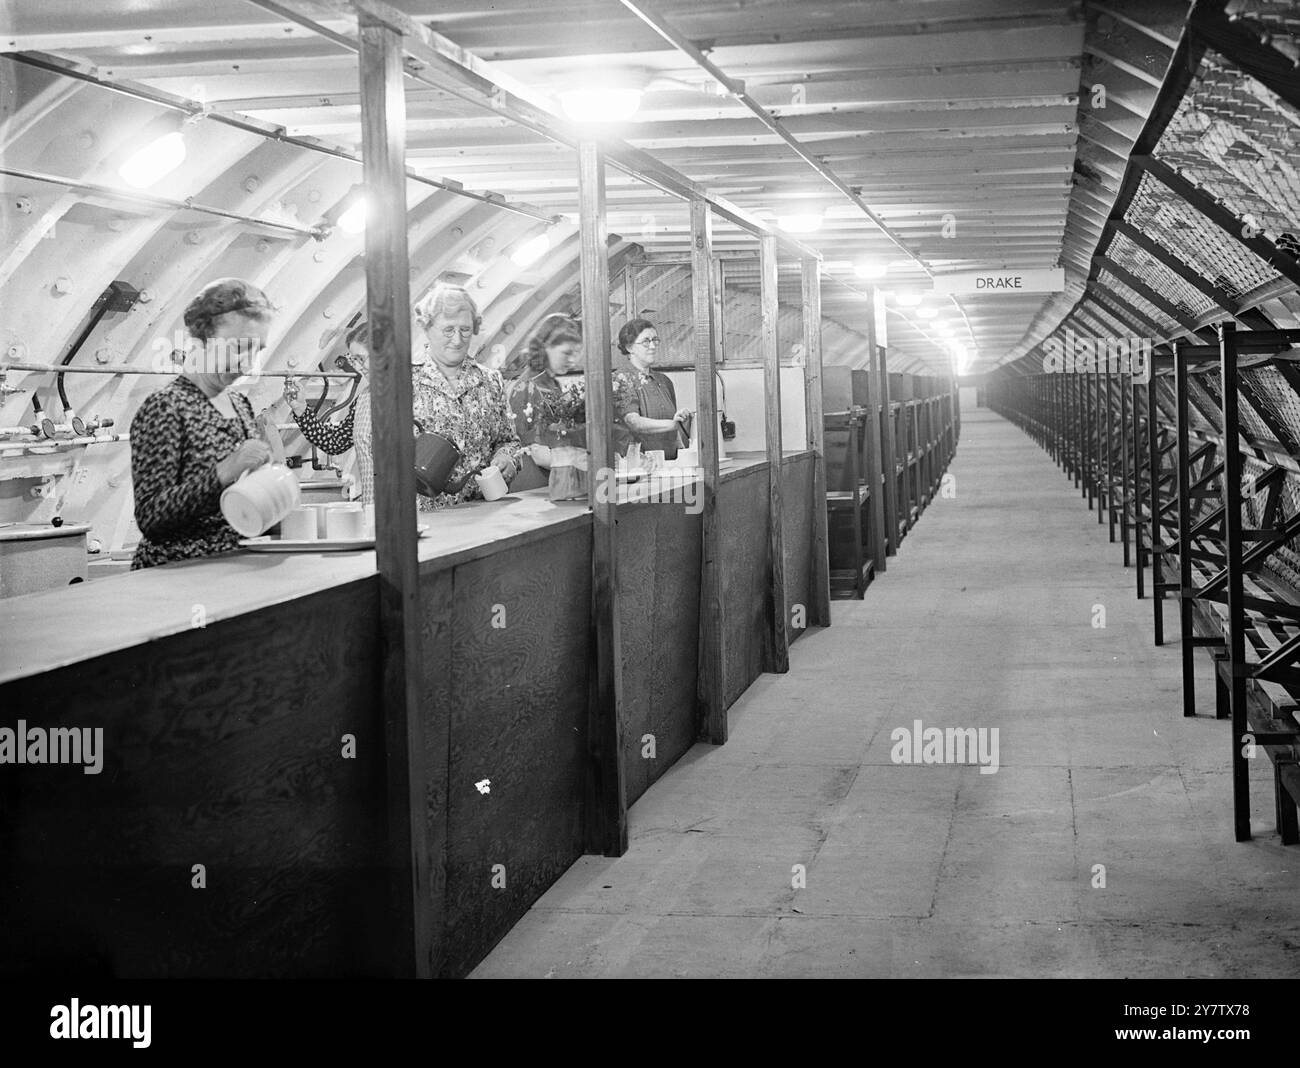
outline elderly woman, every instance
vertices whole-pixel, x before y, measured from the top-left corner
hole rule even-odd
[[[449,475],[449,489],[432,498],[420,494],[419,509],[428,511],[483,496],[473,475],[489,465],[496,466],[509,484],[518,473],[523,451],[506,403],[504,384],[501,375],[469,358],[470,343],[482,324],[474,300],[463,287],[439,283],[415,308],[415,318],[428,340],[429,360],[413,373],[414,419],[424,431],[443,435],[457,446],[462,456]]]
[[[374,504],[372,437],[369,386],[369,324],[362,321],[345,334],[346,361],[360,376],[359,386],[342,421],[335,425],[316,415],[300,397],[300,385],[295,377],[285,379],[284,396],[303,435],[311,444],[331,456],[340,455],[355,447],[351,468],[354,498],[368,505]]]
[[[619,352],[629,358],[631,371],[620,372],[621,382],[616,380],[615,390],[618,413],[625,425],[641,444],[643,453],[663,449],[666,459],[675,459],[682,436],[688,436],[685,427],[691,413],[686,409],[678,409],[673,385],[666,375],[652,369],[658,354],[660,341],[657,329],[648,319],[636,318],[625,324],[618,333]]]
[[[142,535],[132,560],[132,570],[235,550],[241,536],[226,522],[220,511],[220,493],[244,473],[270,461],[270,448],[259,438],[250,401],[228,388],[250,369],[269,332],[272,308],[267,296],[254,285],[234,277],[211,282],[190,302],[184,313],[185,328],[202,347],[190,357],[187,371],[144,400],[130,426],[135,518]]]

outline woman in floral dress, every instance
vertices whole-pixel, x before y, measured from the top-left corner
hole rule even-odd
[[[429,361],[415,370],[413,377],[413,403],[415,423],[426,432],[442,434],[460,448],[461,458],[449,475],[449,484],[456,492],[443,492],[433,498],[418,496],[419,510],[428,511],[483,497],[473,474],[490,465],[498,467],[508,484],[517,476],[523,452],[505,397],[505,388],[501,375],[469,358],[470,341],[482,325],[474,300],[463,287],[439,283],[415,308],[416,320],[428,338]]]

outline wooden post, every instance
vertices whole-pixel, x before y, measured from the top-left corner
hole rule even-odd
[[[387,855],[392,877],[393,971],[400,976],[430,977],[442,952],[441,917],[433,908],[445,888],[446,766],[425,763],[422,663],[413,444],[409,272],[407,237],[404,86],[401,33],[363,13],[360,17],[360,91],[365,189],[368,203],[365,243],[368,322],[371,340],[371,409],[374,432],[377,566],[379,574],[379,620],[382,654],[380,681],[384,713],[388,834]],[[435,733],[449,730],[448,718],[435,709],[430,717]]]
[[[721,542],[717,500],[719,477],[718,420],[714,374],[715,348],[713,301],[713,264],[709,205],[699,197],[690,200],[692,247],[692,307],[694,332],[698,438],[703,471],[702,552],[697,699],[697,718],[700,738],[717,745],[727,741],[728,728],[723,689],[724,637],[722,623]]]
[[[885,573],[888,542],[886,538],[883,474],[881,451],[880,376],[875,354],[878,343],[875,309],[875,290],[870,286],[867,291],[867,300],[873,312],[867,316],[868,378],[868,413],[865,429],[865,476],[870,492],[869,506],[873,546],[873,563],[876,574]]]
[[[789,622],[785,586],[782,490],[783,490],[780,362],[777,333],[778,323],[778,269],[775,236],[763,234],[760,238],[760,275],[761,345],[764,373],[766,451],[769,466],[768,607],[768,640],[765,644],[765,670],[783,674],[789,670],[787,626]],[[821,506],[824,517],[825,503]]]
[[[593,664],[588,715],[588,770],[585,836],[587,851],[617,857],[628,851],[628,840],[621,721],[622,686],[619,607],[617,592],[616,496],[611,340],[610,336],[608,255],[605,210],[604,159],[596,142],[584,140],[579,147],[580,254],[589,462],[589,492],[593,516],[592,585]]]
[[[1222,467],[1224,552],[1226,557],[1228,622],[1228,703],[1231,720],[1231,765],[1235,840],[1243,842],[1251,839],[1249,787],[1249,761],[1244,751],[1249,728],[1247,714],[1247,666],[1245,654],[1245,625],[1242,508],[1242,461],[1239,438],[1237,346],[1234,323],[1219,323],[1223,445],[1223,463]],[[1183,366],[1176,349],[1174,366]]]
[[[900,538],[900,526],[898,506],[898,486],[895,429],[892,416],[886,350],[883,346],[877,346],[873,359],[878,361],[879,396],[882,410],[883,446],[882,462],[885,470],[885,519],[888,532],[888,555],[897,555]]]
[[[808,258],[801,261],[803,317],[803,341],[805,356],[805,413],[808,447],[813,455],[813,479],[811,563],[812,569],[812,603],[808,607],[808,621],[811,626],[831,626],[826,470],[825,464],[821,329],[822,325],[819,260]]]

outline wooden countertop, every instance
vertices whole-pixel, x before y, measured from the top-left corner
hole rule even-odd
[[[148,643],[192,628],[199,605],[208,623],[255,611],[339,585],[369,579],[377,573],[374,549],[351,552],[258,553],[244,550],[198,560],[185,561],[0,600],[0,684]],[[472,502],[436,513],[418,513],[419,522],[431,528],[416,544],[422,571],[442,569],[591,522],[588,501],[550,502],[545,489],[522,491],[495,502]],[[735,454],[736,467],[721,473],[725,480],[767,463],[763,453]],[[620,494],[620,501],[633,501],[645,495],[630,491]],[[804,453],[790,452],[787,461]]]

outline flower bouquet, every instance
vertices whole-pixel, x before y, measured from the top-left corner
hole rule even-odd
[[[577,446],[578,441],[585,443],[586,413],[585,380],[579,377],[573,384],[563,387],[556,393],[547,395],[542,404],[541,419],[547,429],[556,434],[561,441],[572,440],[574,445],[558,444],[552,448],[552,458],[549,481],[549,495],[551,500],[568,500],[585,498],[588,493],[587,476],[588,456],[585,448]]]

